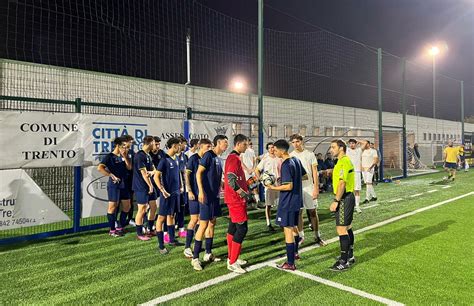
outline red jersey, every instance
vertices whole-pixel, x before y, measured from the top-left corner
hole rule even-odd
[[[234,173],[237,177],[237,185],[246,192],[248,192],[248,187],[245,178],[245,174],[241,162],[239,155],[236,151],[232,151],[230,155],[226,158],[224,173],[224,202],[229,206],[238,206],[242,205],[246,206],[246,202],[237,192],[233,190],[228,181],[228,173]]]

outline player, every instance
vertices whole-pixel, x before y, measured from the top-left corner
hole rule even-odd
[[[180,151],[180,139],[172,137],[174,138],[169,138],[166,145],[168,149],[167,153],[163,159],[160,162],[156,171],[155,182],[161,194],[156,228],[158,243],[158,250],[161,255],[165,255],[169,252],[164,246],[163,224],[167,224],[169,239],[169,245],[176,246],[183,245],[175,239],[175,214],[180,208],[180,195],[182,192],[182,185],[179,165],[178,154]]]
[[[248,138],[241,134],[234,136],[234,149],[226,159],[224,175],[224,200],[229,210],[229,222],[227,235],[228,255],[227,267],[230,271],[242,274],[248,272],[241,266],[246,264],[247,262],[243,260],[239,260],[243,241],[247,233],[248,227],[247,223],[248,219],[246,202],[251,199],[248,189],[247,183],[245,179],[245,175],[239,155],[246,151],[248,144]]]
[[[201,139],[199,142],[199,151],[195,154],[191,155],[187,163],[185,180],[189,203],[190,220],[188,224],[187,229],[185,248],[184,253],[185,257],[189,258],[193,258],[193,252],[191,248],[191,243],[194,236],[195,229],[198,225],[199,217],[200,205],[198,201],[198,188],[196,180],[196,175],[199,165],[201,159],[206,152],[210,150],[212,146],[212,142],[208,139]]]
[[[377,150],[370,147],[370,142],[366,140],[362,142],[362,149],[363,149],[361,157],[361,164],[362,176],[366,185],[366,198],[364,204],[368,203],[371,201],[376,201],[377,198],[373,184],[373,180],[375,168],[379,161]]]
[[[157,169],[160,161],[161,161],[161,159],[165,158],[165,154],[163,150],[160,149],[161,142],[161,138],[156,136],[154,136],[155,144],[153,148],[150,152],[150,155],[155,169]],[[149,236],[153,236],[156,235],[156,231],[153,229],[157,216],[156,214],[152,216],[149,211],[148,220],[148,231],[147,231]],[[160,195],[158,187],[153,178],[152,183],[153,185],[158,198]]]
[[[454,181],[456,176],[456,171],[457,165],[459,161],[459,148],[453,146],[453,142],[454,141],[450,140],[448,142],[448,146],[444,149],[443,154],[443,159],[445,171],[449,174],[447,178],[449,180],[450,178],[453,182]]]
[[[253,148],[253,144],[250,140],[249,143],[247,150],[242,154],[240,156],[245,174],[246,178],[246,180],[249,180],[249,178],[253,177],[255,173],[255,168],[257,164],[257,157],[255,152]],[[257,207],[260,201],[259,194],[259,190],[260,189],[256,188],[253,190],[253,194]]]
[[[269,186],[266,188],[280,192],[279,202],[276,219],[276,224],[283,228],[286,245],[287,261],[276,267],[286,270],[296,270],[295,260],[298,246],[298,242],[295,238],[298,234],[298,227],[299,215],[303,205],[303,192],[302,181],[303,177],[307,177],[305,170],[298,158],[292,157],[288,154],[289,144],[286,140],[281,139],[274,143],[275,153],[277,157],[282,159],[281,172],[281,186]]]
[[[340,257],[330,269],[334,271],[343,271],[348,269],[350,265],[355,263],[355,258],[353,254],[354,244],[354,236],[352,228],[353,213],[355,205],[354,188],[355,178],[354,180],[355,169],[346,153],[347,147],[343,140],[338,139],[331,142],[330,152],[338,160],[332,172],[333,190],[335,197],[330,207],[330,211],[335,212],[336,229],[340,242]]]
[[[361,167],[362,149],[357,145],[361,144],[355,139],[349,139],[349,148],[347,148],[346,154],[350,159],[354,167],[355,172],[354,175],[355,180],[354,185],[355,205],[355,209],[359,214],[363,211],[359,208],[360,202],[361,178]]]
[[[179,231],[179,237],[186,238],[186,231],[184,227],[185,212],[188,207],[188,199],[186,187],[184,184],[182,187],[183,191],[180,195],[180,208],[176,215],[176,220]],[[178,158],[181,178],[181,182],[185,183],[186,170],[186,166],[188,161],[188,157],[185,153],[187,146],[187,140],[183,136],[177,137],[180,141],[180,150],[178,154]]]
[[[127,216],[130,209],[130,193],[125,183],[127,179],[129,170],[132,170],[132,164],[127,154],[127,145],[125,139],[120,137],[114,139],[114,150],[106,155],[104,157],[98,167],[98,171],[102,174],[109,177],[108,184],[107,182],[108,204],[107,217],[110,229],[109,235],[113,237],[118,237],[123,235],[123,230],[127,224]],[[116,219],[116,212],[120,201],[122,205],[122,210],[120,217],[119,227],[115,227]]]
[[[194,269],[198,271],[202,269],[201,263],[199,259],[199,254],[201,250],[203,236],[205,236],[205,247],[206,253],[203,259],[205,262],[220,261],[220,258],[216,257],[212,254],[212,248],[214,233],[214,228],[216,224],[217,217],[221,216],[220,197],[220,192],[222,184],[222,176],[223,172],[222,163],[219,157],[222,153],[226,151],[228,147],[228,138],[224,135],[216,135],[213,140],[214,148],[203,155],[200,162],[196,175],[196,179],[198,187],[198,200],[200,204],[199,227],[195,235],[195,240],[193,258],[191,263]]]
[[[199,150],[199,139],[191,139],[190,141],[190,145],[189,149],[186,153],[188,160],[192,155],[196,154]]]
[[[321,238],[319,230],[319,218],[317,212],[318,203],[317,201],[319,194],[319,174],[317,168],[318,165],[316,157],[313,153],[305,149],[304,146],[303,137],[298,134],[294,134],[290,137],[290,141],[294,148],[294,149],[289,156],[298,158],[301,162],[307,174],[307,178],[303,182],[303,208],[309,212],[309,219],[315,234],[315,243],[325,247],[326,243]],[[299,236],[301,239],[301,244],[304,240],[304,228],[303,215],[301,210],[298,224]]]
[[[273,142],[269,142],[266,146],[267,154],[264,154],[261,160],[257,166],[255,172],[258,179],[263,172],[268,172],[274,175],[277,181],[276,185],[277,187],[280,180],[280,170],[282,162],[280,158],[276,157],[275,152],[274,146]],[[278,205],[279,197],[279,192],[274,190],[269,189],[265,186],[265,210],[266,222],[269,233],[270,232],[276,231],[271,224],[271,208]]]
[[[134,148],[135,141],[133,137],[130,135],[125,135],[121,136],[123,137],[126,143],[127,147],[127,155],[131,162],[132,166],[132,170],[130,170],[128,174],[129,174],[125,182],[125,187],[129,190],[130,196],[130,203],[131,203],[129,211],[127,217],[127,224],[129,224],[133,226],[135,226],[135,221],[133,217],[134,211],[133,198],[134,192],[132,187],[133,177],[133,166],[135,153]]]
[[[143,229],[144,215],[146,214],[147,206],[148,204],[150,215],[154,216],[156,212],[156,202],[157,196],[150,178],[155,174],[155,169],[150,155],[149,154],[155,144],[153,136],[146,136],[143,138],[142,149],[134,156],[133,171],[134,171],[133,175],[132,188],[135,193],[138,209],[135,219],[137,235],[137,239],[144,241],[150,240],[150,237],[143,235]]]

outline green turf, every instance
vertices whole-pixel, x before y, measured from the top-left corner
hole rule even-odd
[[[3,267],[0,271],[0,276],[7,280],[8,286],[2,286],[0,294],[4,303],[36,303],[51,304],[74,303],[119,303],[134,304],[147,301],[162,295],[173,292],[227,273],[224,262],[209,265],[201,272],[194,272],[188,260],[184,259],[181,248],[171,249],[171,254],[165,257],[156,254],[156,240],[149,242],[140,242],[135,240],[135,234],[131,233],[125,237],[113,239],[106,234],[106,229],[91,232],[54,238],[33,243],[20,244],[1,248],[1,254]],[[442,173],[401,180],[400,184],[379,184],[376,188],[379,197],[378,206],[364,210],[363,214],[355,216],[354,227],[361,228],[409,211],[471,191],[474,174],[468,173],[460,173],[456,182],[450,184],[451,188],[441,190],[441,186],[430,186],[430,182],[442,179]],[[283,253],[284,246],[282,233],[267,234],[263,211],[252,211],[250,215],[248,235],[244,244],[243,257],[253,264],[271,259]],[[331,194],[322,194],[320,201],[321,230],[324,238],[335,237],[334,222],[327,209],[332,198]],[[227,218],[219,218],[216,231],[215,248],[214,252],[223,258],[226,254],[225,235]],[[437,188],[441,191],[421,197],[408,198],[409,195],[426,191]],[[404,197],[404,201],[389,204],[387,200]],[[305,244],[311,243],[311,232],[306,231],[307,238]]]

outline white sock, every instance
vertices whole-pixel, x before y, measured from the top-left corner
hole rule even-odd
[[[360,194],[359,196],[355,196],[355,203],[356,207],[359,207],[360,203]]]
[[[371,193],[373,198],[376,198],[377,197],[375,191],[373,184],[371,187]]]
[[[266,221],[268,227],[270,224],[270,220],[268,219]]]
[[[304,236],[304,230],[300,231],[299,232],[299,236],[302,238],[304,238],[305,234]]]

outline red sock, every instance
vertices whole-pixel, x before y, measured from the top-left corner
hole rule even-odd
[[[227,232],[227,237],[228,253],[228,257],[230,261],[232,249],[232,245],[233,235],[232,235],[228,233]]]
[[[234,241],[232,241],[231,255],[230,260],[230,264],[234,264],[238,258],[240,254],[242,245],[241,244]]]

